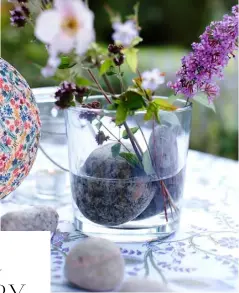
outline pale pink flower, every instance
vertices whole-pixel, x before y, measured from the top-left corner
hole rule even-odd
[[[48,46],[49,56],[55,56],[61,53],[70,53],[74,48],[77,54],[82,55],[86,52],[89,46],[95,39],[95,34],[93,24],[94,20],[94,16],[92,12],[85,4],[82,0],[55,0],[53,9],[50,9],[42,12],[37,18],[36,23],[35,34],[37,38]],[[53,67],[52,64],[48,64],[48,69]],[[47,62],[51,62],[51,60]]]

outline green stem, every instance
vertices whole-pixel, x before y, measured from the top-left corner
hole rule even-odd
[[[187,98],[186,102],[185,107],[187,107],[189,102],[189,98]]]
[[[89,89],[96,92],[101,93],[102,93],[101,90],[96,87],[90,86],[88,86]],[[106,92],[106,91],[104,92],[108,95],[112,95],[111,94],[110,92]]]
[[[119,65],[119,72],[118,77],[120,81],[121,89],[121,91],[124,91],[124,87],[125,89],[123,81],[121,74],[121,69]]]
[[[143,156],[143,152],[144,153],[138,142],[133,133],[132,133],[130,129],[129,130],[130,134],[132,134],[132,136],[137,146],[139,151],[141,154],[141,156]]]
[[[135,140],[134,136],[131,132],[129,127],[128,126],[126,122],[123,123],[125,124],[123,124],[130,140],[133,147],[136,155],[139,161],[142,162],[142,158],[135,144]]]
[[[126,122],[123,123],[123,124],[127,133],[133,148],[137,157],[140,162],[142,162],[142,157],[140,153],[141,150],[142,153],[142,151],[137,141],[131,131]],[[113,95],[114,93],[113,88],[112,88],[108,79],[106,75],[104,75],[104,79],[105,83],[109,90]],[[137,148],[138,146],[140,150],[140,152]],[[97,85],[99,86],[98,83]]]
[[[97,79],[95,77],[91,69],[89,69],[87,70],[92,79],[96,84],[100,90],[101,92],[104,96],[109,104],[110,104],[112,103],[108,97],[104,90],[101,86]]]
[[[149,147],[148,143],[144,134],[139,124],[138,123],[137,121],[137,126],[138,126],[142,136],[145,142],[147,149],[148,150],[152,165],[153,167],[153,158],[150,150]]]
[[[105,74],[102,76],[105,83],[110,93],[112,93],[114,96],[115,94],[114,90],[109,81],[106,75]]]

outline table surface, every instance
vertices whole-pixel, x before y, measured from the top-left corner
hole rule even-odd
[[[239,288],[238,268],[239,264],[239,219],[238,215],[239,197],[238,162],[201,153],[190,150],[188,155],[186,180],[181,223],[178,232],[164,240],[137,244],[130,243],[124,244],[118,243],[126,263],[125,278],[132,276],[147,276],[152,279],[168,283],[174,290],[185,291],[224,291],[237,292]],[[72,217],[71,198],[70,194],[51,200],[44,200],[37,197],[29,186],[35,182],[36,164],[34,169],[19,189],[8,198],[2,202],[2,208],[4,212],[13,209],[16,205],[20,206],[40,204],[48,204],[57,208],[60,218],[58,230],[52,238],[51,254],[52,262],[52,292],[79,292],[81,291],[68,285],[63,273],[65,256],[72,247],[85,237],[80,232],[73,230]]]

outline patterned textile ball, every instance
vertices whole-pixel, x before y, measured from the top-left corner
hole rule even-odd
[[[25,79],[21,76],[17,70],[0,57],[0,199],[2,199],[17,188],[28,174],[35,159],[38,147],[40,135],[40,122],[39,111],[36,104],[35,99],[30,88]]]

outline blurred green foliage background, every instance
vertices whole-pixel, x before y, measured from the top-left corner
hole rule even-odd
[[[186,54],[192,42],[197,41],[198,36],[202,33],[211,20],[221,19],[223,14],[229,12],[231,8],[238,1],[230,0],[141,0],[139,17],[142,28],[141,36],[144,40],[140,55],[140,70],[158,67],[162,71],[167,72],[167,81],[175,79],[175,72],[179,69],[182,56]],[[237,60],[232,60],[226,70],[224,80],[220,81],[221,89],[221,94],[216,103],[216,114],[210,110],[194,103],[192,130],[190,148],[238,160],[238,71]],[[8,61],[20,71],[32,87],[39,87],[57,85],[56,81],[41,77],[39,69],[33,63],[44,65],[48,56],[43,46],[38,44],[34,40],[32,26],[21,29],[11,27],[9,21],[9,10],[12,5],[3,0],[1,10],[1,36],[2,40],[1,57]],[[132,8],[137,0],[89,0],[90,7],[95,13],[95,23],[97,35],[97,40],[105,44],[110,43],[112,32],[107,13],[104,8],[104,2],[123,15],[132,14]],[[162,96],[170,94],[165,84],[161,92]],[[129,82],[132,77],[126,70],[125,77]]]

